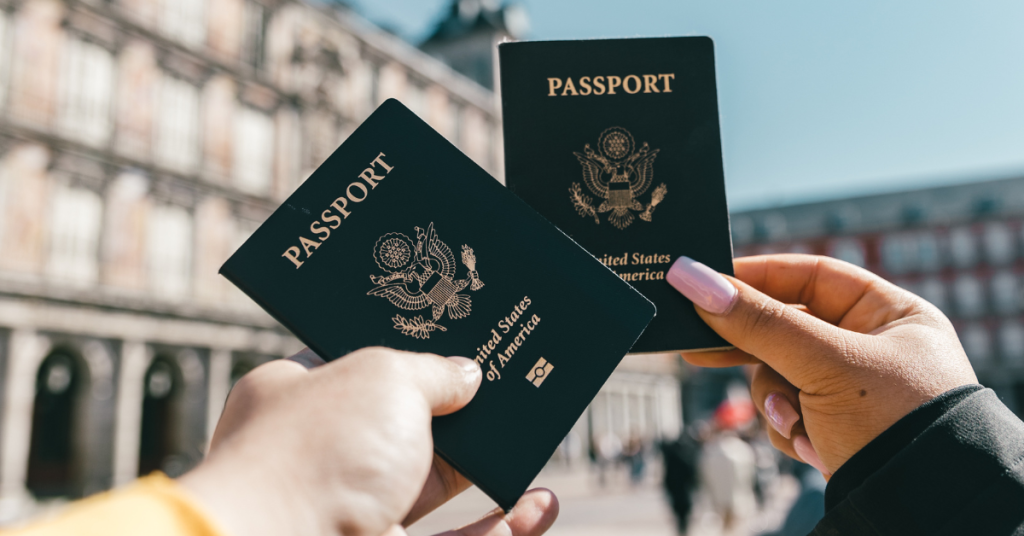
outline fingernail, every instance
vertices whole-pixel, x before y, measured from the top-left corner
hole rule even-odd
[[[778,392],[772,392],[766,398],[764,404],[766,414],[772,427],[784,437],[789,440],[793,425],[800,419],[800,416],[786,397]]]
[[[806,463],[810,465],[819,471],[824,475],[829,475],[831,474],[824,465],[807,437],[801,435],[793,439],[793,445],[796,452],[801,459]]]
[[[668,282],[677,290],[701,308],[713,314],[719,315],[725,313],[733,303],[738,292],[735,286],[720,274],[707,266],[688,257],[682,255],[674,263],[668,272],[667,277]]]
[[[457,356],[451,356],[447,358],[461,367],[468,377],[472,377],[482,373],[479,365],[475,361],[465,357]]]

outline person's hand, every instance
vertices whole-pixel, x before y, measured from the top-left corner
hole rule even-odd
[[[205,461],[178,481],[234,536],[291,535],[397,536],[405,533],[403,528],[467,488],[470,483],[433,454],[430,418],[455,412],[471,400],[481,382],[481,369],[472,360],[375,348],[360,350],[326,365],[308,349],[287,360],[268,362],[245,375],[232,389]],[[509,515],[498,509],[471,524],[446,534],[472,536],[528,536],[544,534],[557,517],[558,503],[551,491],[539,489],[527,492]]]
[[[705,368],[755,364],[750,390],[755,404],[773,428],[768,431],[773,444],[788,455],[807,462],[829,476],[869,442],[914,409],[953,388],[978,382],[949,320],[933,305],[865,270],[832,258],[804,255],[769,255],[735,259],[735,278],[724,276],[686,257],[679,258],[668,273],[668,281],[696,304],[698,313],[710,327],[737,348],[731,351],[683,354],[686,361]]]

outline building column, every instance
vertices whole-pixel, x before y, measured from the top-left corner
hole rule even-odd
[[[125,341],[122,346],[115,427],[113,483],[117,487],[132,481],[138,477],[138,462],[140,443],[145,374],[149,364],[150,356],[145,343],[141,341]]]
[[[232,352],[228,349],[213,349],[210,354],[208,394],[207,433],[206,439],[208,447],[223,409],[231,387]]]
[[[32,329],[17,329],[12,332],[9,342],[7,370],[5,376],[5,396],[0,433],[0,522],[18,513],[23,500],[28,498],[26,482],[31,443],[33,409],[38,368],[49,349],[48,340],[40,336]]]
[[[656,406],[657,410],[655,414],[658,421],[659,432],[663,439],[674,440],[682,431],[683,426],[682,411],[682,399],[681,384],[673,378],[660,381],[657,390]]]

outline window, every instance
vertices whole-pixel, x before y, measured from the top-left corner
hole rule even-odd
[[[244,6],[243,23],[242,62],[256,69],[262,68],[264,59],[265,21],[265,7],[253,1],[247,1]]]
[[[993,307],[997,313],[1005,315],[1015,314],[1018,310],[1020,292],[1018,279],[1013,273],[1003,270],[995,274],[990,281],[990,288]]]
[[[452,120],[452,127],[450,140],[455,145],[463,149],[466,144],[465,135],[465,127],[464,123],[466,115],[464,111],[464,106],[458,103],[453,102],[451,106]]]
[[[860,267],[864,267],[866,263],[864,249],[859,241],[851,239],[841,240],[834,243],[831,249],[830,256],[844,261]]]
[[[422,118],[427,118],[426,89],[419,83],[411,80],[406,87],[404,98],[404,103],[409,109]]]
[[[765,215],[760,222],[756,230],[756,234],[763,240],[770,242],[776,242],[782,240],[787,234],[787,222],[785,217],[782,213],[774,212]]]
[[[1002,357],[1005,364],[1018,367],[1024,365],[1024,328],[1019,321],[1006,321],[1001,326],[999,332],[1000,348]]]
[[[370,105],[369,109],[372,110],[378,106],[380,102],[381,92],[380,87],[381,67],[378,63],[370,61],[369,65],[370,79],[369,95],[370,101]]]
[[[940,247],[937,237],[933,233],[927,232],[921,232],[917,238],[917,245],[918,263],[921,270],[927,272],[932,272],[940,270],[943,265]]]
[[[959,268],[968,268],[973,266],[976,262],[976,251],[975,238],[969,228],[962,227],[951,230],[949,238],[950,244],[950,253],[954,265]]]
[[[156,154],[157,162],[165,166],[188,172],[194,170],[199,160],[198,120],[199,116],[199,93],[197,88],[187,82],[165,74],[161,83],[156,138]]]
[[[755,226],[753,221],[750,217],[744,216],[741,216],[731,219],[731,228],[734,242],[745,244],[750,242],[754,239],[755,231]]]
[[[156,295],[166,298],[180,298],[185,296],[189,289],[191,270],[192,221],[190,215],[184,208],[165,205],[153,207],[149,220],[147,242],[147,254],[150,285]]]
[[[972,324],[965,327],[960,335],[961,341],[968,356],[971,362],[976,366],[987,364],[990,360],[991,356],[991,343],[988,331],[982,325],[976,324]]]
[[[946,314],[949,314],[949,306],[947,298],[946,288],[942,281],[933,278],[923,280],[918,287],[918,291],[919,295]]]
[[[329,109],[306,109],[303,120],[303,131],[302,149],[304,153],[303,162],[304,173],[308,174],[321,165],[333,152],[337,148],[339,136],[337,118]]]
[[[238,108],[235,118],[234,157],[233,167],[235,184],[241,189],[251,193],[264,194],[269,191],[273,177],[274,127],[273,119],[264,113],[248,107],[243,106]]]
[[[233,239],[230,245],[229,251],[236,251],[245,241],[249,239],[259,226],[259,222],[243,219],[235,220],[233,232]],[[230,304],[238,309],[256,311],[260,310],[260,307],[247,295],[234,285],[229,285],[229,296]]]
[[[93,145],[102,145],[108,140],[111,130],[110,97],[113,91],[114,61],[112,55],[103,47],[74,38],[67,38],[64,43],[62,51],[58,124],[69,136]]]
[[[956,280],[954,284],[954,293],[958,315],[967,318],[971,318],[979,316],[984,313],[984,294],[981,282],[975,277],[971,275],[961,275]]]
[[[85,285],[96,283],[98,275],[98,244],[102,218],[102,202],[99,195],[87,189],[58,184],[54,188],[52,195],[49,254],[46,269],[49,276],[63,281]]]
[[[998,222],[987,224],[984,231],[984,237],[985,249],[988,262],[995,266],[1001,266],[1012,262],[1016,255],[1015,244],[1012,230],[1004,223]]]
[[[920,295],[920,291],[916,282],[908,280],[895,279],[890,282],[907,291],[915,294]]]
[[[905,235],[890,235],[883,238],[881,249],[882,261],[883,265],[888,272],[892,274],[902,274],[912,271],[916,263],[916,243]]]
[[[159,20],[162,32],[169,37],[180,41],[188,45],[197,46],[202,44],[206,33],[206,8],[204,0],[162,0],[162,12]]]

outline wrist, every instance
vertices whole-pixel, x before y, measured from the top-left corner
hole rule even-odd
[[[192,470],[178,479],[178,484],[202,506],[208,516],[231,536],[294,536],[327,533],[307,501],[302,500],[293,483],[287,478],[281,478],[267,463],[233,463],[226,459],[209,458]]]

